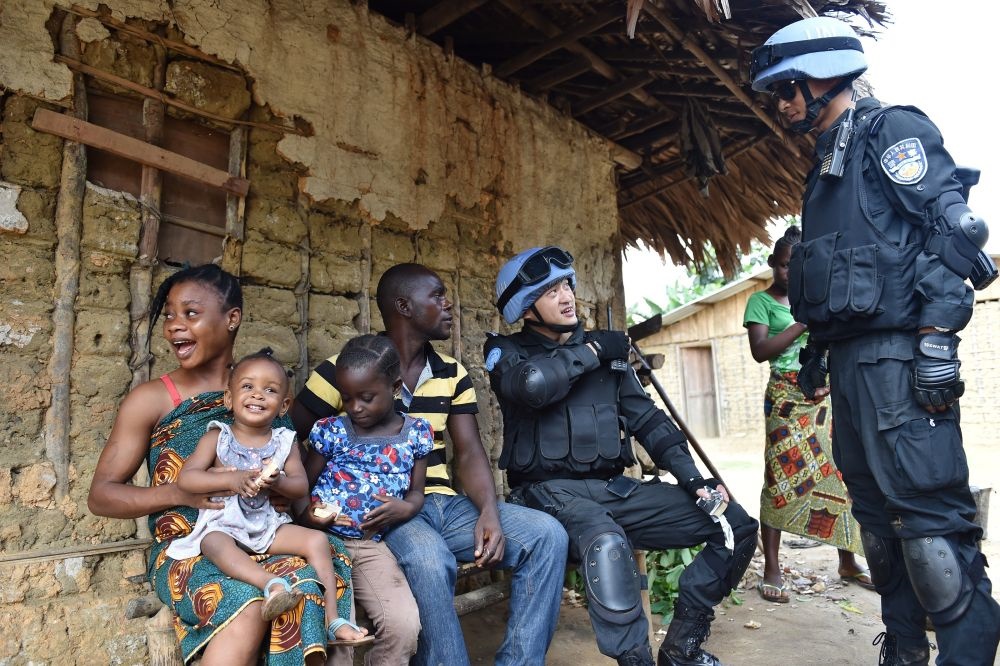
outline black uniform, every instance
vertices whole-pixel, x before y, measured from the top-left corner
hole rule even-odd
[[[645,393],[634,372],[624,363],[618,371],[600,360],[586,344],[588,335],[579,327],[563,345],[527,328],[511,336],[489,336],[484,349],[491,385],[500,402],[504,424],[504,442],[500,462],[512,488],[512,499],[549,513],[561,522],[570,536],[570,559],[581,562],[588,595],[590,616],[601,652],[614,658],[648,643],[647,621],[641,610],[639,577],[631,564],[624,570],[601,558],[612,549],[629,561],[632,549],[658,549],[687,547],[707,541],[706,546],[681,576],[679,602],[709,614],[739,581],[752,556],[756,540],[757,522],[733,502],[724,514],[734,531],[734,550],[727,549],[722,528],[694,504],[694,490],[706,485],[689,453],[685,437]],[[629,436],[635,436],[657,464],[680,480],[681,486],[651,480],[629,489],[627,477],[606,488],[609,480],[619,478],[626,467],[635,464]],[[601,575],[593,575],[589,568],[601,569]]]
[[[945,266],[939,256],[926,249],[933,223],[944,216],[944,204],[958,200],[961,186],[954,176],[955,167],[933,122],[912,107],[883,107],[871,97],[857,103],[854,133],[842,179],[820,177],[818,165],[808,179],[802,215],[803,239],[793,250],[789,270],[789,299],[795,319],[808,325],[812,342],[828,343],[834,430],[834,457],[852,497],[854,515],[860,524],[873,580],[882,598],[883,620],[903,650],[926,651],[925,610],[936,627],[940,651],[939,664],[992,664],[1000,632],[1000,608],[991,596],[991,588],[977,544],[982,532],[973,522],[976,508],[968,486],[968,469],[962,442],[957,403],[943,413],[929,414],[915,399],[911,379],[918,328],[931,326],[960,331],[972,315],[973,292],[963,278]],[[819,163],[827,154],[842,118],[816,140]]]

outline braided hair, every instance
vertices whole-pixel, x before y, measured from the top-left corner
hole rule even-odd
[[[372,367],[380,374],[386,377],[391,384],[399,378],[401,363],[397,350],[388,336],[371,334],[366,334],[351,339],[347,342],[338,356],[336,362],[337,367],[348,369],[360,369]]]
[[[214,264],[206,264],[198,266],[185,268],[167,277],[160,285],[154,297],[150,307],[150,319],[148,337],[152,338],[153,330],[165,304],[170,291],[174,286],[184,283],[192,282],[200,284],[217,292],[221,299],[224,310],[243,307],[243,298],[239,279]]]
[[[796,225],[792,225],[787,228],[782,237],[776,241],[773,252],[776,253],[780,250],[787,247],[789,249],[801,241],[801,230]]]
[[[283,387],[287,394],[288,382],[290,372],[274,357],[272,348],[268,347],[264,347],[256,352],[246,355],[234,364],[230,371],[230,378],[236,376],[237,370],[243,365],[249,362],[257,360],[265,360],[271,362],[275,367],[279,369],[283,379]]]

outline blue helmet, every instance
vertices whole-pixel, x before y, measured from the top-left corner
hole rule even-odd
[[[791,80],[814,79],[828,79],[848,77],[852,80],[864,72],[868,66],[861,43],[853,29],[843,21],[830,17],[813,17],[800,20],[777,31],[761,46],[755,49],[751,55],[750,74],[753,90],[766,93],[774,83]]]
[[[572,267],[573,259],[572,255],[559,247],[548,246],[530,248],[518,254],[501,267],[495,285],[496,305],[507,324],[514,324],[535,302],[549,287],[568,278],[571,287],[575,289],[575,271]]]

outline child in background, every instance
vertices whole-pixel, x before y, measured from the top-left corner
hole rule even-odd
[[[292,524],[289,514],[276,511],[268,498],[273,492],[290,499],[304,497],[309,490],[306,475],[299,455],[288,455],[295,444],[294,430],[273,426],[274,420],[284,415],[290,404],[287,373],[267,348],[240,360],[232,369],[224,398],[225,406],[233,412],[233,426],[214,420],[181,471],[177,483],[181,490],[192,493],[236,492],[222,500],[225,508],[200,510],[192,533],[171,543],[166,555],[177,560],[203,555],[228,576],[262,588],[265,600],[260,611],[267,622],[297,606],[303,595],[284,578],[272,575],[254,560],[252,555],[270,552],[300,555],[314,568],[324,588],[328,640],[333,644],[361,644],[375,640],[338,613],[338,595],[330,545],[326,534]]]
[[[336,385],[342,399],[343,415],[318,420],[310,433],[306,469],[312,487],[310,508],[299,518],[304,524],[324,529],[343,538],[354,563],[353,576],[356,598],[372,620],[379,640],[366,656],[366,664],[406,664],[415,652],[419,625],[417,606],[391,551],[380,540],[384,529],[412,518],[423,507],[427,457],[433,447],[433,433],[429,422],[396,412],[395,398],[402,385],[399,355],[388,336],[366,335],[351,339],[336,358]],[[366,585],[373,594],[358,591]]]

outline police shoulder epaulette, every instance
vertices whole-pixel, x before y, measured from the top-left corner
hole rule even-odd
[[[925,113],[917,107],[910,105],[888,105],[875,111],[875,117],[872,119],[869,130],[869,136],[873,137],[877,134],[888,112],[899,109],[909,111],[927,117]]]

